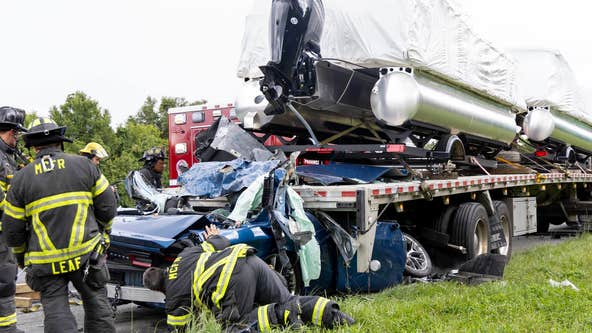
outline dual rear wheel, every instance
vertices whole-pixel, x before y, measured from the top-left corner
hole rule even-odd
[[[501,201],[494,201],[494,208],[502,226],[506,244],[505,246],[492,250],[490,248],[490,231],[488,214],[484,206],[476,202],[467,202],[457,206],[449,206],[435,222],[434,229],[439,232],[449,234],[449,243],[466,249],[465,259],[469,260],[486,253],[496,253],[510,257],[511,255],[513,227],[511,215],[507,205]],[[432,270],[432,263],[429,254],[421,244],[413,237],[404,233],[403,236],[406,243],[407,255],[405,270],[406,274],[416,277],[423,277],[429,275]]]
[[[513,230],[512,219],[507,205],[501,201],[494,201],[494,207],[503,229],[506,244],[507,245],[490,251],[490,234],[489,219],[486,208],[479,203],[473,202],[464,203],[458,206],[452,222],[448,228],[451,243],[455,245],[464,247],[466,250],[466,255],[467,259],[471,259],[483,254],[492,252],[504,255],[510,257],[511,253],[512,236]]]

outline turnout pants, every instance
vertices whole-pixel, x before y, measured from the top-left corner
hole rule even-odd
[[[0,232],[0,332],[14,332],[16,328],[16,311],[14,298],[16,290],[16,286],[15,282],[17,274],[17,265],[11,250],[7,246],[1,231]]]
[[[333,328],[336,321],[335,316],[340,307],[334,302],[326,298],[318,296],[294,296],[285,303],[273,303],[259,306],[248,315],[248,332],[270,332],[275,328],[279,327],[283,328],[290,327],[294,329],[298,329],[305,324],[311,324],[315,326],[326,328]],[[235,329],[240,327],[240,325],[236,325]],[[245,330],[243,325],[243,332]]]
[[[105,283],[100,286],[93,287],[89,286],[89,281],[83,281],[84,271],[81,269],[73,272],[58,275],[42,276],[27,275],[27,283],[32,289],[40,292],[44,313],[44,332],[47,333],[59,332],[68,333],[78,332],[77,323],[70,309],[68,294],[68,283],[72,282],[74,286],[81,296],[85,313],[84,322],[84,332],[101,333],[110,333],[115,332],[113,313],[107,297]]]
[[[225,294],[220,303],[220,309],[214,308],[211,309],[218,321],[225,325],[231,325],[248,321],[250,313],[260,305],[274,303],[279,303],[283,304],[294,298],[290,293],[280,278],[265,262],[255,255],[249,255],[238,260],[228,286]]]
[[[325,298],[316,296],[293,296],[289,291],[277,273],[271,269],[265,262],[255,255],[251,255],[238,262],[226,293],[222,301],[220,310],[212,309],[218,320],[223,324],[226,332],[268,332],[275,327],[291,327],[296,329],[307,323],[323,327],[332,328],[334,321],[334,312],[340,308],[336,303]]]

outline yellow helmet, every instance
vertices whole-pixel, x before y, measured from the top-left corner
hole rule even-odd
[[[109,156],[105,149],[98,143],[94,142],[90,142],[83,148],[79,151],[82,154],[87,154],[92,156],[96,156],[101,159],[107,159]]]

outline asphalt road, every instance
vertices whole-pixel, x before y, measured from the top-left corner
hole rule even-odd
[[[118,307],[115,320],[117,332],[124,333],[130,333],[151,332],[155,333],[166,332],[166,319],[164,313],[161,311],[138,306],[131,304],[127,304]],[[536,245],[558,243],[572,238],[568,236],[554,237],[547,235],[545,236],[537,235],[514,237],[512,247],[514,253],[522,252]],[[19,311],[17,315],[18,327],[29,333],[43,333],[43,312],[41,308],[39,311],[27,313]],[[81,332],[84,320],[84,313],[82,305],[71,305],[71,309],[76,318]],[[19,282],[24,278],[19,277]]]
[[[131,304],[121,306],[119,305],[115,319],[117,332],[126,333],[142,333],[146,332],[159,333],[169,332],[166,328],[166,319],[164,313],[160,311],[138,306]],[[17,314],[17,323],[18,327],[28,333],[43,333],[43,310],[36,311],[38,312],[24,313],[19,311]],[[84,313],[82,305],[71,305],[71,310],[77,320],[79,331],[83,332]]]

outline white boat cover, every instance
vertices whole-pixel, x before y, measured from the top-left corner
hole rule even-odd
[[[585,102],[583,97],[580,92],[574,75],[569,65],[560,52],[556,50],[538,49],[517,49],[508,51],[516,60],[518,66],[517,77],[520,94],[523,95],[528,106],[550,106],[552,110],[565,114],[580,120],[592,126],[592,113],[586,111]]]
[[[518,96],[514,61],[507,55],[476,34],[467,24],[457,5],[450,0],[374,0],[370,1],[350,0],[324,0],[325,12],[325,24],[321,42],[321,53],[324,58],[336,58],[367,67],[374,67],[407,65],[423,69],[487,95],[524,110],[524,99]],[[267,63],[271,57],[268,30],[271,1],[255,0],[252,13],[248,15],[242,45],[242,50],[237,73],[240,78],[263,76],[258,67]]]

